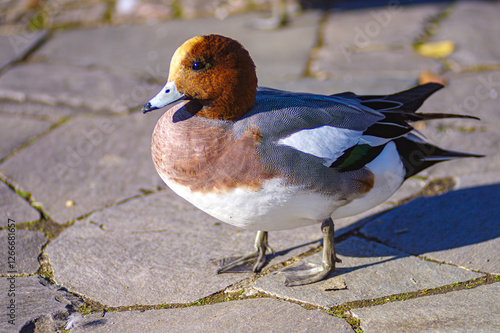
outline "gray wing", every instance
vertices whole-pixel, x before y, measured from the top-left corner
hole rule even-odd
[[[369,107],[363,106],[359,100],[351,96],[328,96],[305,93],[288,92],[269,88],[259,87],[254,107],[240,121],[241,129],[257,125],[264,136],[271,136],[275,139],[288,136],[297,131],[325,126],[329,126],[363,132],[369,127],[378,121],[384,118],[383,114]]]
[[[343,197],[350,193],[357,194],[359,185],[355,182],[356,178],[365,177],[364,170],[356,171],[355,174],[341,175],[334,169],[328,167],[349,148],[357,145],[364,131],[384,117],[382,113],[362,105],[355,96],[347,95],[327,96],[304,93],[287,92],[268,88],[259,88],[254,106],[244,117],[233,124],[233,130],[237,136],[242,135],[246,130],[256,128],[261,132],[262,140],[258,150],[264,164],[270,169],[286,178],[290,183],[327,194]]]

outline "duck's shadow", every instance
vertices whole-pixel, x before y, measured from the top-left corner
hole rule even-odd
[[[500,184],[495,184],[449,192],[438,196],[417,198],[403,205],[379,214],[365,218],[347,227],[352,231],[340,236],[340,241],[336,241],[337,253],[342,256],[362,258],[371,257],[386,257],[390,258],[370,264],[353,267],[344,267],[340,264],[333,275],[344,274],[362,268],[405,257],[422,255],[429,253],[456,249],[489,241],[500,237]],[[358,236],[364,239],[364,244],[371,242],[377,243],[376,250],[371,246],[356,246],[356,242],[349,242],[352,246],[345,246],[348,240]],[[298,248],[304,248],[319,241],[310,242],[278,252],[275,256],[281,256]]]

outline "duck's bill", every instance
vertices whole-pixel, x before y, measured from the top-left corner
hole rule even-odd
[[[174,81],[170,81],[165,84],[161,91],[146,104],[141,109],[143,113],[146,113],[154,110],[159,109],[185,98],[184,94],[179,92],[176,86]]]

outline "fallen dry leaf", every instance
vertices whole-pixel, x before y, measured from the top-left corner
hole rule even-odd
[[[454,51],[455,47],[453,41],[449,40],[445,40],[443,41],[429,42],[416,45],[414,50],[419,54],[423,56],[436,58],[437,59],[441,59],[446,57]]]

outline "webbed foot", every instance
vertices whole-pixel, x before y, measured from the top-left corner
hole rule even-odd
[[[323,222],[321,227],[323,235],[323,250],[322,263],[319,265],[308,263],[283,269],[281,272],[285,277],[285,286],[296,286],[309,284],[323,280],[329,273],[335,271],[335,263],[342,261],[336,256],[334,246],[334,225],[332,219],[330,218]]]
[[[248,272],[248,269],[240,269],[249,263],[255,261],[252,269],[250,270],[257,274],[265,265],[267,261],[265,254],[268,249],[273,255],[276,252],[269,246],[268,241],[268,232],[259,230],[257,233],[254,244],[255,250],[243,256],[238,258],[223,259],[218,262],[223,265],[216,271],[219,275],[220,273],[235,272]],[[224,263],[229,262],[228,265]]]

